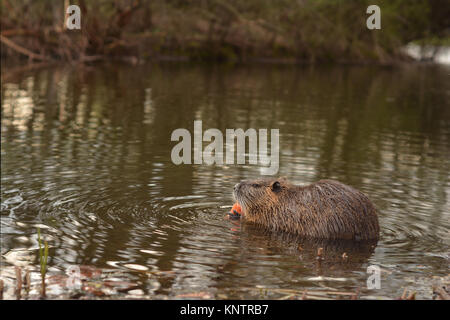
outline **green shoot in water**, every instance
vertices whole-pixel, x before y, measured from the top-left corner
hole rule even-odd
[[[40,231],[40,228],[37,228],[38,234],[39,252],[40,264],[40,268],[42,283],[41,294],[44,298],[46,294],[45,291],[45,278],[47,270],[48,249],[48,245],[47,241],[44,241],[44,247],[42,247]]]

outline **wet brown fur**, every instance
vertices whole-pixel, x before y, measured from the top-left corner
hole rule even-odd
[[[242,206],[242,217],[246,220],[276,231],[283,231],[310,238],[369,240],[378,239],[379,233],[378,217],[374,206],[366,195],[358,190],[334,180],[322,180],[307,186],[297,186],[292,184],[285,179],[259,179],[261,180],[244,181],[236,185],[234,191],[235,200]]]

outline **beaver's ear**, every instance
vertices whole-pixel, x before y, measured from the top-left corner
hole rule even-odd
[[[279,181],[274,181],[271,185],[271,189],[273,192],[277,192],[281,190],[281,185]]]

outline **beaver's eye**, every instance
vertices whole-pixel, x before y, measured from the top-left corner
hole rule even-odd
[[[252,187],[256,187],[255,188],[259,186],[258,184],[252,184]]]
[[[277,181],[276,181],[272,183],[271,188],[272,191],[276,192],[281,190],[281,186],[279,182]]]

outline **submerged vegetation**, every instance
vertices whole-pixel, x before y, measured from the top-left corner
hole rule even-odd
[[[41,283],[31,281],[31,274],[33,269],[25,268],[25,275],[22,279],[22,267],[14,266],[14,275],[4,278],[11,283],[15,281],[14,296],[10,290],[6,295],[5,299],[38,299],[37,292],[40,285],[40,298],[61,299],[94,299],[98,298],[129,299],[160,299],[164,297],[147,288],[147,293],[141,289],[142,285],[118,278],[124,276],[118,271],[108,270],[85,265],[79,266],[80,290],[74,290],[68,283],[69,278],[61,272],[51,272],[50,279],[51,289],[47,297],[45,278],[47,271],[46,263],[47,259],[47,242],[44,251],[41,245],[39,228],[38,234],[40,261]],[[359,286],[350,290],[341,290],[328,286],[320,285],[317,289],[287,288],[271,288],[262,284],[255,287],[241,287],[239,290],[259,299],[294,300],[357,300],[364,299],[411,300],[417,300],[416,291],[409,290],[408,286],[403,287],[403,292],[401,296],[388,297],[384,296],[373,296],[369,290]],[[432,284],[432,294],[433,300],[450,300],[450,294],[448,288],[450,275],[445,277],[434,277],[424,280]],[[344,265],[349,262],[347,254],[343,253],[341,261],[328,257],[321,246],[317,251],[316,266],[317,277],[311,279],[320,282],[329,278],[323,276],[321,267],[331,263]],[[153,279],[153,283],[176,276],[174,272],[151,272],[144,266],[135,264],[126,266],[145,278]],[[172,298],[179,299],[193,298],[198,299],[229,299],[229,292],[225,290],[216,294],[206,291],[196,291],[172,296]],[[4,281],[0,278],[0,300],[3,300]],[[25,288],[25,296],[22,296],[23,283]],[[298,246],[299,253],[304,250],[301,246]],[[11,268],[5,267],[5,271]],[[30,294],[31,290],[35,294]]]
[[[157,0],[153,1],[133,0],[104,1],[68,0],[51,1],[5,0],[1,2],[2,46],[2,55],[26,57],[31,60],[52,60],[91,61],[103,59],[120,59],[135,62],[139,60],[168,58],[198,60],[244,61],[253,60],[351,62],[376,62],[387,63],[402,57],[401,47],[409,42],[425,39],[432,39],[445,42],[449,37],[449,7],[443,0],[416,1],[410,0],[372,1],[364,0],[283,0],[279,1],[259,0],[207,0],[199,1]],[[64,27],[65,9],[70,4],[78,4],[81,10],[81,30],[68,30]],[[381,30],[368,30],[366,26],[367,6],[377,4],[381,9]]]

